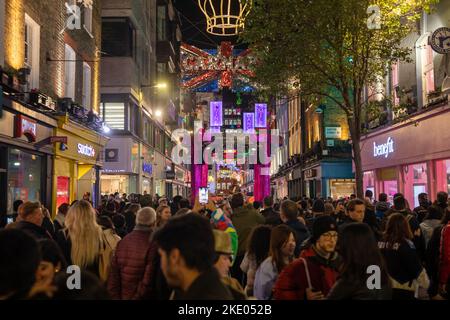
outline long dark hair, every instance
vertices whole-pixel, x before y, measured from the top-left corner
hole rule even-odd
[[[295,235],[294,234],[291,228],[286,225],[281,224],[277,226],[272,229],[270,243],[270,249],[269,253],[272,258],[272,262],[276,267],[278,272],[281,272],[284,267],[286,266],[283,260],[283,257],[281,252],[282,248],[286,243],[288,241],[291,234]]]
[[[385,284],[389,283],[388,277],[382,256],[377,244],[374,234],[368,225],[363,223],[353,223],[345,226],[339,236],[337,245],[339,254],[341,255],[343,262],[340,269],[340,277],[349,281],[354,282],[365,283],[370,274],[367,273],[368,267],[374,265],[380,267],[381,273],[381,283]]]
[[[256,267],[258,267],[267,257],[269,253],[270,245],[271,232],[272,228],[267,225],[261,225],[254,228],[251,234],[249,239],[247,251],[249,256],[253,256],[256,262]]]
[[[405,217],[400,213],[396,213],[389,216],[386,228],[386,230],[382,239],[390,245],[397,243],[403,243],[406,239],[411,240],[413,237],[409,224]]]

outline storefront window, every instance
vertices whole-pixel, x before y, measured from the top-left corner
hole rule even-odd
[[[364,172],[363,179],[363,187],[364,191],[369,190],[371,190],[375,196],[375,172],[373,171],[366,171],[368,172]]]
[[[128,193],[126,194],[136,193],[136,188],[137,176],[131,175],[132,176],[124,175],[102,175],[101,184],[101,194],[109,194],[117,192],[122,193]]]
[[[436,161],[436,174],[437,192],[441,191],[450,192],[450,159],[446,159],[448,160],[442,160]]]
[[[7,209],[8,213],[12,213],[13,209],[13,203],[15,200],[32,201],[41,201],[41,179],[42,161],[41,157],[16,149],[9,149],[8,166],[8,204]]]
[[[330,184],[330,194],[333,199],[337,199],[342,198],[349,197],[350,195],[355,193],[355,181],[352,179],[331,179],[329,180]]]
[[[404,178],[405,188],[405,196],[409,203],[411,208],[419,206],[418,197],[419,193],[427,193],[428,187],[427,163],[420,163],[419,164],[407,165],[403,167]]]
[[[388,201],[391,203],[393,203],[393,199],[394,195],[398,192],[398,184],[396,180],[392,180],[388,181],[383,181],[383,190],[388,196]]]
[[[70,204],[70,177],[58,176],[57,179],[57,201],[56,206],[58,209],[61,204],[66,203]]]

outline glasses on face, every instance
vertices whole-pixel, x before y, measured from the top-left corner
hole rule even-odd
[[[329,232],[322,234],[322,237],[324,237],[324,239],[328,240],[337,239],[338,237],[338,233],[336,232]]]

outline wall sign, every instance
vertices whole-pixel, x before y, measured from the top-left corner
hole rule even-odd
[[[390,137],[388,137],[387,142],[383,144],[377,145],[376,142],[373,143],[374,147],[374,154],[373,152],[374,157],[378,157],[383,156],[386,158],[388,158],[389,154],[393,153],[394,151],[394,140]]]
[[[23,134],[28,140],[28,142],[35,142],[36,140],[37,129],[37,125],[36,121],[30,119],[22,115],[16,115],[15,120],[15,126],[14,137],[17,138],[22,136]]]
[[[437,29],[436,29],[431,36],[430,40],[430,44],[433,50],[441,54],[445,54],[450,53],[450,28],[446,27],[442,27]]]
[[[90,157],[94,157],[95,155],[95,150],[92,146],[79,143],[77,146],[78,153],[82,155],[84,155]]]
[[[342,130],[341,127],[326,127],[325,130],[325,136],[326,138],[335,139],[339,139],[341,138],[341,134]]]
[[[258,128],[266,128],[267,126],[267,104],[266,104],[260,103],[262,104],[255,104],[255,127]]]
[[[142,168],[143,172],[149,174],[150,176],[153,172],[153,168],[152,164],[148,163],[143,163]]]

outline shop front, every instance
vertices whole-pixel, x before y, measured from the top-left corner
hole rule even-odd
[[[154,185],[153,181],[154,157],[154,151],[150,148],[143,144],[141,144],[141,148],[142,154],[141,158],[142,162],[141,167],[141,189],[140,193],[153,195],[154,193],[153,185]]]
[[[349,197],[350,195],[355,193],[355,182],[350,161],[331,162],[321,161],[320,163],[310,167],[305,168],[303,172],[305,184],[304,185],[304,193],[308,198],[321,197],[330,197],[334,199]]]
[[[140,144],[130,137],[115,137],[109,141],[105,149],[105,161],[103,170],[101,172],[101,194],[106,195],[113,194],[117,192],[121,194],[125,193],[127,194],[140,193],[139,176],[141,172],[139,157],[140,151],[139,153]]]
[[[288,181],[286,187],[283,187],[288,189],[288,194],[290,198],[297,198],[301,196],[302,192],[302,171],[301,167],[297,167],[289,172],[288,177]],[[281,178],[277,187],[282,186],[284,186],[282,178]],[[282,193],[281,189],[279,193]]]
[[[100,171],[103,166],[103,155],[104,148],[107,142],[107,138],[92,130],[84,127],[71,121],[64,117],[60,119],[58,126],[55,130],[54,134],[55,144],[55,154],[53,176],[53,203],[56,208],[63,203],[71,203],[72,201],[82,199],[85,194],[89,193],[94,206],[98,205],[100,194],[99,181],[100,183]]]
[[[0,216],[13,213],[13,204],[15,200],[32,201],[39,201],[52,211],[51,192],[52,182],[50,177],[53,165],[53,147],[47,142],[53,134],[53,129],[56,125],[56,120],[31,110],[13,101],[7,100],[6,107],[0,120],[0,190]]]
[[[394,193],[403,193],[408,201],[411,208],[418,206],[418,194],[423,193],[428,193],[430,199],[435,199],[438,191],[450,192],[450,143],[449,145],[450,134],[447,130],[437,129],[447,127],[450,120],[450,110],[447,106],[417,116],[406,123],[401,123],[369,134],[362,139],[362,164],[364,173],[363,182],[364,189],[371,189],[377,197],[381,193],[386,193],[392,203]]]

